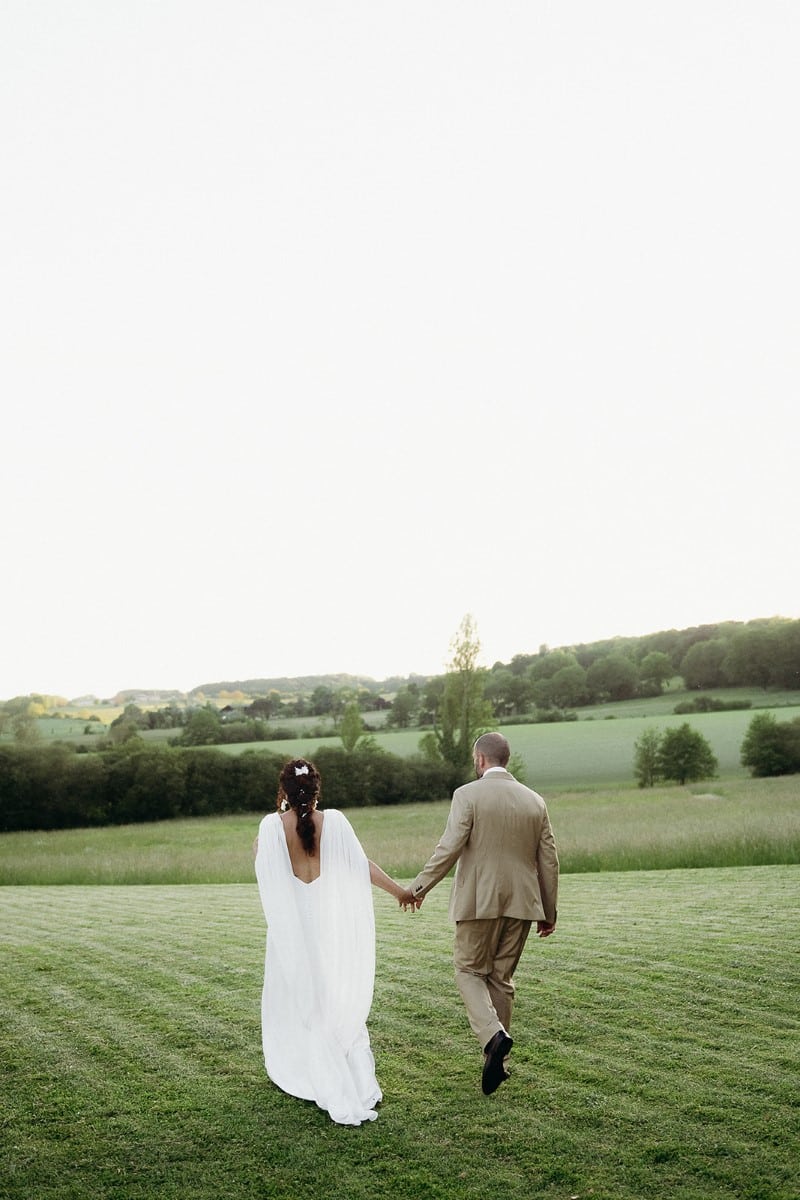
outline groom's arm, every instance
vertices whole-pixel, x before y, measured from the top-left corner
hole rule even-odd
[[[551,927],[545,932],[539,927],[540,936],[547,936],[554,929],[557,918],[559,871],[559,860],[555,841],[546,811],[537,849],[537,872],[540,888],[540,892],[545,915],[544,924]]]
[[[429,890],[444,878],[460,856],[469,838],[473,823],[473,812],[472,807],[462,789],[458,789],[454,794],[446,827],[430,858],[425,866],[412,882],[409,889],[414,899],[420,903]]]

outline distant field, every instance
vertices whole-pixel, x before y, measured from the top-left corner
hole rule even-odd
[[[721,777],[744,778],[749,774],[740,764],[740,745],[753,715],[751,710],[740,711],[679,716],[663,714],[647,717],[616,718],[551,724],[504,726],[502,730],[524,762],[527,784],[539,789],[588,786],[634,784],[633,763],[635,742],[645,728],[657,727],[663,730],[688,722],[706,737],[719,761]],[[226,753],[237,754],[249,749],[269,750],[287,757],[311,756],[319,745],[340,745],[338,736],[327,739],[299,739],[222,747]],[[390,752],[403,756],[414,755],[418,750],[420,731],[414,730],[374,734],[377,743]],[[773,709],[778,720],[787,721],[800,714],[799,706]]]
[[[800,863],[800,776],[766,780],[728,780],[720,784],[669,788],[547,792],[547,800],[556,834],[564,873],[664,868]],[[0,884],[196,884],[249,882],[253,877],[252,845],[261,813],[99,828],[0,834]],[[427,859],[446,822],[449,802],[346,810],[369,856],[396,877],[413,877]],[[272,796],[265,798],[265,812],[275,804]]]
[[[703,691],[688,691],[684,689],[665,692],[660,696],[637,700],[610,702],[606,704],[586,706],[577,710],[580,719],[604,719],[610,717],[650,717],[671,714],[677,704],[695,699],[700,695],[709,695],[725,701],[749,701],[752,709],[800,707],[800,690],[771,690],[765,693],[762,689],[743,688],[710,689]]]
[[[39,736],[44,740],[62,740],[73,744],[83,740],[89,745],[94,737],[107,731],[108,726],[122,711],[122,707],[100,706],[92,710],[82,710],[79,716],[76,710],[65,709],[61,717],[42,717],[37,722]],[[639,718],[658,719],[672,715],[676,703],[696,697],[698,693],[681,690],[668,690],[659,697],[589,706],[576,710],[580,722],[614,718],[623,719]],[[779,719],[788,719],[787,708],[800,708],[800,691],[764,691],[752,688],[710,689],[708,694],[727,700],[748,700],[754,710],[764,707],[775,709]],[[331,718],[317,716],[297,717],[276,717],[273,726],[298,730],[299,738],[281,745],[307,744],[308,729],[327,725],[334,740],[336,736]],[[412,738],[414,750],[420,734],[417,730],[394,734],[382,732],[387,716],[386,711],[363,714],[366,724],[376,729],[381,740],[385,737]],[[177,735],[179,730],[146,731],[143,735],[146,741],[164,742]],[[4,743],[13,740],[9,730],[0,736]],[[90,712],[100,720],[91,722],[88,718]],[[95,732],[86,734],[87,727]]]

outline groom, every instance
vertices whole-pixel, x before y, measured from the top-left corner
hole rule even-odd
[[[552,934],[556,926],[559,860],[543,797],[518,782],[506,769],[510,754],[509,742],[498,732],[479,736],[472,751],[477,779],[455,790],[446,827],[428,862],[407,890],[407,901],[420,905],[425,896],[458,862],[450,900],[450,917],[456,924],[454,958],[457,985],[465,1005],[470,1025],[484,1051],[482,1090],[491,1095],[508,1076],[504,1063],[513,1044],[509,1032],[514,992],[513,976],[534,921],[540,938]]]

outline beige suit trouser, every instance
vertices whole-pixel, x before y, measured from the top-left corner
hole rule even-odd
[[[456,922],[454,957],[457,985],[465,1005],[470,1025],[483,1048],[502,1027],[508,1032],[510,1026],[514,995],[513,976],[530,932],[532,921],[507,917]]]

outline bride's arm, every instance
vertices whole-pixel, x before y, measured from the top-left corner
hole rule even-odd
[[[369,859],[370,880],[373,885],[378,887],[387,892],[395,898],[402,907],[406,907],[408,893],[406,889],[402,887],[382,870],[378,865]],[[411,907],[413,908],[417,906],[412,903]]]

